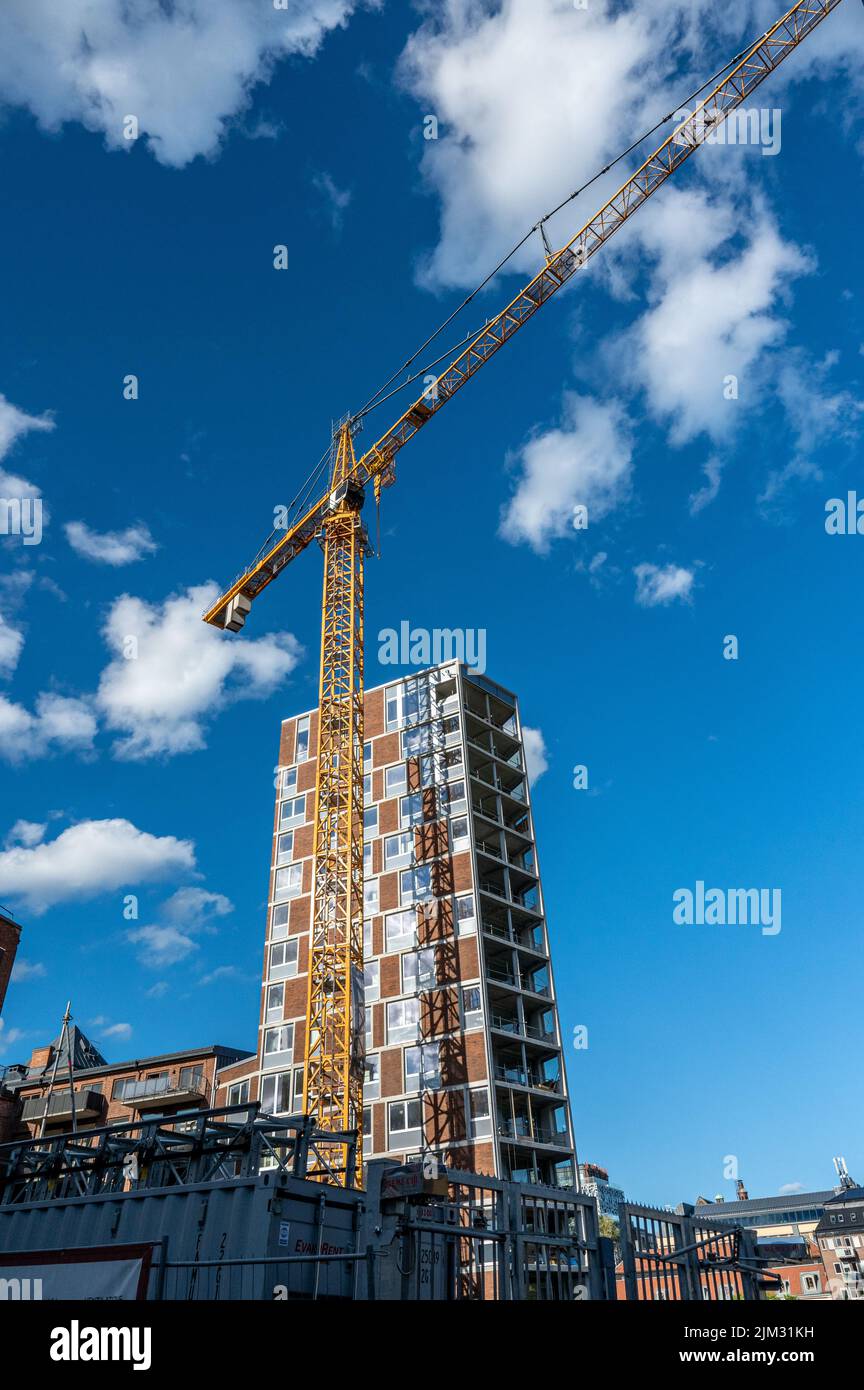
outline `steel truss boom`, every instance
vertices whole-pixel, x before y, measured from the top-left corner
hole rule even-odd
[[[395,482],[395,461],[400,450],[563,285],[567,283],[610,238],[768,76],[840,4],[842,0],[800,0],[748,50],[746,55],[562,249],[548,256],[542,269],[498,315],[493,318],[438,378],[352,466],[350,478],[362,488],[371,482],[379,489]],[[237,596],[252,601],[315,537],[329,506],[329,487],[254,565],[233,583],[203,616],[208,623],[224,627],[226,611]]]

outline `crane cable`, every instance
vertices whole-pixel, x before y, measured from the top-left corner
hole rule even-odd
[[[674,117],[675,111],[665,115],[610,162],[538,220],[485,277],[420,345],[417,350],[396,369],[360,410],[350,416],[352,425],[358,423],[369,413],[418,379],[484,331],[489,321],[480,330],[467,333],[458,343],[395,386],[396,378],[415,363],[418,358],[507,265],[537,231],[541,233],[547,255],[551,253],[544,225],[619,164]],[[287,510],[292,518],[297,516],[332,455],[332,440],[315,468],[302,485]],[[744,48],[706,80],[677,106],[675,110],[682,110],[697,98],[712,84],[716,84],[725,73],[756,47],[756,41]],[[280,528],[274,528],[256,556],[256,562],[270,547]]]
[[[549,247],[545,232],[545,224],[615,167],[675,116],[675,111],[666,114],[609,163],[538,220],[500,261],[404,363],[397,368],[362,408],[351,417],[353,421],[359,421],[372,410],[423,374],[422,369],[384,396],[400,373],[410,367],[422,353],[482,291],[521,249],[536,231],[540,231],[548,255]],[[733,67],[757,45],[751,43],[723,65],[715,74],[707,79],[677,106],[675,110],[681,110],[698,97],[712,84],[716,84],[727,70]],[[477,335],[468,334],[463,342]]]

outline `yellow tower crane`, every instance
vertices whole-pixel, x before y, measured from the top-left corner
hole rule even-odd
[[[251,567],[220,596],[203,618],[212,625],[235,632],[241,629],[255,599],[314,538],[321,542],[324,555],[319,702],[319,732],[314,830],[314,892],[309,954],[303,1108],[333,1140],[319,1147],[314,1171],[321,1180],[359,1186],[359,1162],[349,1171],[347,1135],[362,1129],[363,1036],[362,1020],[363,922],[363,605],[364,559],[370,549],[361,516],[366,486],[372,485],[377,502],[382,488],[393,485],[397,453],[586,262],[828,15],[842,0],[800,0],[727,68],[726,75],[673,132],[561,250],[551,251],[542,221],[537,224],[546,246],[545,265],[500,313],[488,321],[435,381],[358,460],[353,447],[356,417],[341,422],[329,453],[327,489],[311,503],[304,501],[278,539],[267,542]]]

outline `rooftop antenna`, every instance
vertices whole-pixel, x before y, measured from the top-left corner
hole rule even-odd
[[[39,1133],[39,1139],[44,1137],[50,1106],[50,1102],[54,1089],[58,1067],[65,1041],[68,1067],[71,1113],[73,1134],[77,1130],[74,1086],[73,1081],[73,1062],[69,1031],[69,1025],[71,1021],[71,1001],[68,1000],[63,1018],[60,1037],[55,1055]]]
[[[841,1190],[848,1190],[856,1186],[853,1180],[849,1175],[845,1159],[842,1155],[833,1157],[833,1164],[839,1180],[839,1186]]]

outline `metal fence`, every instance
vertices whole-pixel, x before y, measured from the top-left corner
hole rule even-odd
[[[260,1114],[257,1103],[182,1114],[175,1118],[157,1117],[51,1137],[25,1138],[0,1146],[0,1206],[44,1200],[103,1195],[133,1188],[137,1191],[248,1177],[267,1169],[295,1178],[304,1178],[311,1166],[323,1166],[333,1137],[347,1144],[349,1169],[352,1173],[356,1134],[334,1135],[317,1129],[308,1116],[274,1117]]]
[[[618,1296],[629,1301],[695,1301],[756,1300],[763,1298],[766,1285],[764,1266],[757,1260],[755,1232],[727,1224],[707,1225],[687,1211],[674,1212],[628,1203],[620,1206],[620,1261],[617,1272]]]

